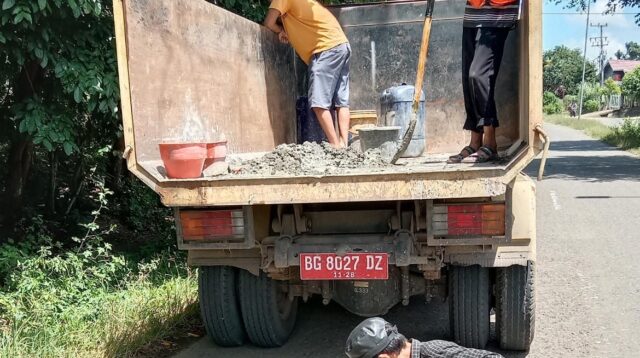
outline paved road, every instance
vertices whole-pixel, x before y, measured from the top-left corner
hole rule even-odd
[[[528,357],[635,357],[640,351],[640,174],[640,158],[615,149],[568,128],[548,125],[553,144],[545,180],[537,185],[538,211],[538,266],[536,337]],[[302,307],[297,327],[289,343],[283,348],[267,350],[249,346],[231,349],[220,349],[204,338],[176,356],[182,358],[213,357],[241,358],[256,357],[342,357],[343,342],[351,329],[361,320],[334,304],[324,307],[316,300]],[[424,340],[448,337],[447,304],[440,302],[426,304],[415,297],[409,307],[396,307],[387,317],[409,336]],[[537,165],[537,161],[530,167],[530,175],[535,176]],[[526,357],[524,353],[504,354],[509,357]]]

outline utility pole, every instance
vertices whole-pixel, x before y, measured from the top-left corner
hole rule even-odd
[[[583,64],[582,77],[580,94],[579,109],[578,120],[581,119],[583,103],[584,93],[584,83],[586,67],[586,60],[587,44],[589,27],[590,13],[590,7],[591,1],[589,0],[587,2],[587,15],[584,45]]]
[[[598,27],[600,30],[600,37],[591,37],[590,39],[592,43],[592,47],[600,47],[600,52],[598,57],[600,68],[600,85],[603,86],[604,84],[604,69],[606,58],[606,52],[604,48],[609,45],[608,38],[603,36],[603,28],[608,26],[608,23],[603,24],[600,23],[596,24],[591,24],[590,27]]]

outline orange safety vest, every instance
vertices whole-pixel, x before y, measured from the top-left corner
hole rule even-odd
[[[518,4],[518,0],[468,0],[468,4],[476,8],[480,8],[488,3],[490,5],[493,7],[501,7]]]

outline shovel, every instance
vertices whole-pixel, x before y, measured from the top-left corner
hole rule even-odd
[[[412,106],[412,115],[406,131],[403,136],[397,151],[391,160],[390,164],[395,164],[397,161],[406,150],[410,143],[416,126],[420,100],[421,96],[428,51],[430,36],[432,21],[432,16],[435,0],[428,0],[424,23],[419,55],[415,85],[415,89]]]

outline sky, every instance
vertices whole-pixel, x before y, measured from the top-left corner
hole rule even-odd
[[[585,29],[587,14],[578,12],[574,9],[565,9],[562,4],[556,5],[554,0],[531,0],[535,1],[544,1],[543,34],[543,46],[545,51],[560,45],[564,45],[570,48],[578,48],[582,52],[584,48]],[[625,51],[624,43],[631,41],[640,42],[640,27],[635,22],[634,14],[640,11],[638,8],[618,9],[616,13],[611,15],[602,14],[606,9],[607,0],[597,0],[595,4],[591,4],[591,14],[589,22],[594,25],[600,23],[609,25],[604,30],[603,36],[607,37],[609,44],[605,49],[607,54],[606,58],[615,58],[614,54],[619,49]],[[592,41],[588,40],[587,57],[593,61],[598,56],[600,49],[592,46]],[[589,27],[589,38],[601,35],[598,27]]]

